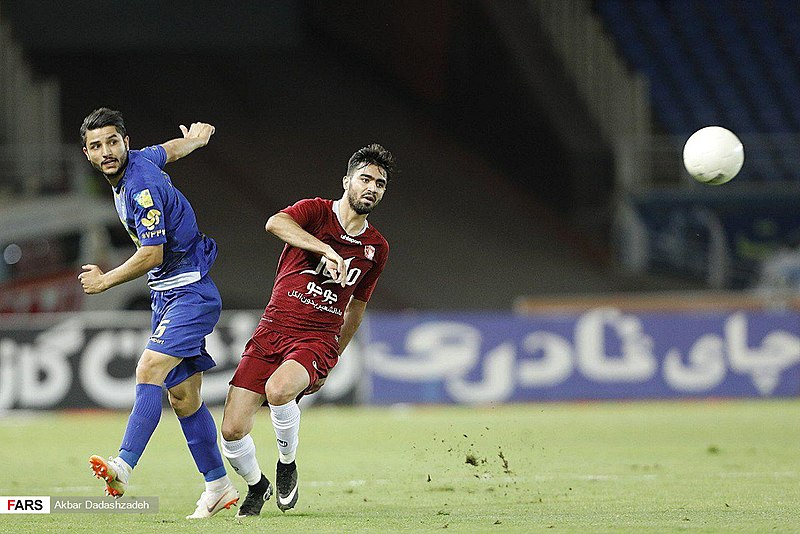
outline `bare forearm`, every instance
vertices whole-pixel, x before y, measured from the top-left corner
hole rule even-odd
[[[208,123],[194,122],[187,129],[184,125],[180,125],[180,129],[184,137],[173,139],[162,144],[167,156],[167,163],[175,161],[191,153],[195,150],[206,145],[215,131],[214,127]]]
[[[176,138],[162,144],[167,154],[167,163],[173,162],[192,153],[194,151],[202,147],[206,144],[201,138]]]
[[[331,252],[332,248],[306,231],[292,218],[284,213],[279,213],[270,217],[265,227],[266,231],[274,235],[291,246],[324,256]]]
[[[133,280],[145,274],[156,266],[160,265],[163,260],[163,250],[161,245],[157,246],[147,246],[139,248],[130,258],[121,265],[105,273],[103,277],[106,289],[116,286],[128,281]]]

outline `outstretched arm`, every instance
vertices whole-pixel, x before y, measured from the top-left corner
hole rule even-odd
[[[211,136],[215,132],[215,128],[210,124],[196,122],[198,123],[192,123],[188,129],[184,125],[180,125],[181,132],[183,133],[183,137],[170,140],[162,144],[166,152],[167,158],[166,163],[173,162],[191,153],[197,149],[207,145]]]
[[[326,270],[334,281],[344,286],[347,279],[347,267],[343,259],[335,252],[331,246],[326,244],[303,229],[292,217],[280,211],[268,219],[265,227],[266,231],[274,235],[291,246],[305,250],[323,256],[326,260]]]
[[[82,266],[83,271],[78,277],[86,294],[100,293],[110,288],[141,276],[162,263],[163,259],[163,244],[149,246],[142,246],[126,261],[121,265],[105,273],[96,265],[90,264]]]

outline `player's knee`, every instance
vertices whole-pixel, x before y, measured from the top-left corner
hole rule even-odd
[[[159,383],[158,379],[159,375],[157,367],[150,361],[143,358],[141,358],[136,367],[136,380],[138,384],[146,383],[150,383],[154,384]]]
[[[177,398],[174,396],[170,395],[169,400],[171,406],[178,417],[186,417],[196,412],[200,407],[201,403],[195,399],[185,398]]]
[[[198,391],[194,391],[187,389],[176,388],[170,391],[168,396],[171,407],[178,417],[186,417],[195,413],[200,408],[202,401]]]
[[[136,377],[137,383],[149,383],[159,385],[163,383],[170,369],[170,365],[175,366],[169,361],[165,361],[154,356],[146,350],[139,360],[136,367]]]
[[[223,420],[220,431],[222,436],[225,441],[236,441],[245,437],[248,433],[242,424],[241,425],[229,418],[227,419],[223,418]]]
[[[296,398],[300,391],[297,390],[285,381],[275,380],[271,379],[267,381],[265,391],[268,403],[272,405],[282,405],[287,403]]]

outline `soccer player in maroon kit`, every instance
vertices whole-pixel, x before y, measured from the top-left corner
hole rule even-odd
[[[265,229],[286,243],[280,258],[270,300],[230,383],[221,427],[223,452],[236,472],[245,478],[249,486],[247,496],[236,517],[259,515],[263,504],[272,494],[272,486],[259,467],[251,432],[256,412],[267,400],[277,440],[279,456],[276,470],[277,504],[282,511],[295,507],[298,497],[295,455],[298,443],[300,412],[297,401],[302,395],[317,392],[360,325],[367,303],[388,258],[388,243],[378,231],[367,222],[367,216],[381,200],[395,167],[393,155],[380,145],[372,144],[357,151],[349,160],[347,173],[343,178],[344,195],[337,201],[318,198],[301,200],[269,218]]]

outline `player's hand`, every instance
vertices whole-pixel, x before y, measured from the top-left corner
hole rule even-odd
[[[206,123],[196,122],[191,124],[189,128],[184,125],[179,126],[184,138],[198,140],[201,146],[205,146],[209,141],[211,136],[215,131],[215,127]]]
[[[336,282],[345,287],[347,279],[347,266],[343,258],[331,249],[325,256],[326,262],[325,272]]]
[[[77,276],[86,294],[95,294],[103,292],[107,289],[104,279],[104,272],[96,265],[89,264],[81,266],[84,272]]]

